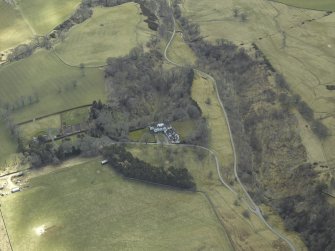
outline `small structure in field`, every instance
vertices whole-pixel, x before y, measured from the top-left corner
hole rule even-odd
[[[11,189],[11,193],[15,193],[20,191],[20,188],[19,187],[15,187]]]
[[[106,159],[101,161],[101,165],[104,165],[108,163],[109,161]]]
[[[40,226],[34,229],[36,234],[36,235],[40,236],[45,233],[46,230],[44,225],[43,225],[41,226]]]
[[[19,172],[18,172],[11,177],[20,177],[24,175],[25,174],[21,171]]]

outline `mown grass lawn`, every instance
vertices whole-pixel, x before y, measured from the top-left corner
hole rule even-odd
[[[98,158],[83,164],[63,169],[55,170],[55,172],[32,178],[29,182],[30,187],[22,192],[5,197],[2,203],[2,209],[14,250],[122,250],[196,250],[201,248],[209,250],[222,250],[222,247],[226,247],[224,232],[214,213],[202,195],[188,192],[180,192],[132,181],[125,180],[107,166],[101,166]],[[43,225],[47,228],[45,234],[38,236],[35,231],[36,228]]]

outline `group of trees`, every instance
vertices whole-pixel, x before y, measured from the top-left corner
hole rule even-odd
[[[94,137],[84,134],[78,134],[76,140],[70,140],[69,138],[65,138],[61,140],[60,144],[55,144],[46,137],[44,136],[39,136],[30,141],[28,145],[21,144],[20,152],[24,154],[26,161],[30,163],[32,168],[38,168],[44,166],[48,164],[60,164],[63,160],[79,155],[86,157],[91,157],[96,156],[101,153],[101,149],[105,146],[111,144],[111,140],[108,138],[103,136],[99,138]]]
[[[105,70],[105,78],[110,91],[108,103],[109,111],[114,110],[113,113],[120,112],[128,117],[129,127],[131,129],[141,128],[146,126],[154,121],[172,121],[182,119],[199,119],[201,116],[201,111],[198,106],[191,98],[191,88],[194,76],[193,70],[189,68],[174,68],[170,70],[163,69],[163,57],[161,53],[155,50],[148,52],[144,52],[139,47],[131,51],[129,55],[121,58],[108,58]]]
[[[36,92],[34,94],[25,96],[20,96],[16,101],[11,103],[7,102],[3,103],[0,103],[1,108],[9,112],[15,111],[30,105],[32,105],[39,102],[40,101],[39,96]]]
[[[95,137],[100,137],[104,135],[115,140],[126,140],[128,136],[129,128],[129,114],[120,111],[114,107],[104,104],[103,105],[100,100],[98,102],[94,101],[91,108],[89,117],[90,125],[91,123],[89,134]]]
[[[166,169],[163,167],[157,167],[143,161],[135,157],[122,146],[113,145],[109,147],[104,148],[103,155],[109,162],[109,165],[113,168],[118,172],[128,178],[132,178],[155,183],[172,186],[184,189],[190,189],[194,190],[196,186],[194,182],[192,177],[186,168],[182,167],[178,168],[171,166]]]
[[[335,209],[331,206],[329,204],[323,192],[326,188],[325,185],[319,184],[315,184],[305,188],[305,193],[298,195],[284,198],[277,202],[276,208],[281,216],[285,221],[285,226],[290,230],[300,232],[310,250],[323,250],[328,251],[335,250],[335,233],[334,229],[335,221]]]

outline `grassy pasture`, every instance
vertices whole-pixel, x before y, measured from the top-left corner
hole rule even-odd
[[[33,30],[35,30],[37,34],[44,35],[49,32],[55,27],[67,19],[75,9],[80,2],[80,0],[56,0],[58,1],[50,0],[16,0],[17,4],[21,11],[24,17],[31,26]]]
[[[169,48],[168,53],[168,57],[173,61],[179,64],[184,65],[194,65],[196,60],[196,58],[191,48],[190,49],[186,43],[185,43],[183,39],[182,34],[177,32]]]
[[[179,135],[181,140],[182,140],[188,137],[193,131],[196,127],[195,121],[191,120],[184,120],[180,121],[176,121],[171,123],[171,126],[176,129],[176,131]]]
[[[68,168],[60,169],[50,173],[30,179],[29,183],[31,188],[19,193],[4,198],[2,202],[2,209],[14,250],[108,250],[112,249],[119,250],[196,250],[201,248],[212,250],[230,250],[226,243],[224,231],[206,200],[201,194],[173,191],[126,180],[115,174],[109,167],[100,165],[99,159],[95,159],[86,163]],[[36,235],[34,229],[44,224],[47,232],[40,236]]]
[[[154,135],[150,133],[148,128],[142,128],[144,129],[140,129],[133,131],[129,132],[128,138],[132,141],[139,142],[144,142],[146,141],[151,143],[155,143],[156,141],[155,137]]]
[[[13,116],[15,121],[18,122],[69,108],[91,103],[94,100],[105,100],[103,73],[101,69],[84,69],[84,72],[78,68],[66,66],[51,52],[42,50],[29,57],[20,61],[9,64],[0,68],[0,75],[1,79],[0,86],[1,90],[0,97],[2,104],[8,103],[15,106],[22,96],[26,98],[38,94],[39,102],[27,105],[14,111]]]
[[[274,1],[288,5],[300,8],[304,8],[309,9],[327,11],[335,11],[335,2],[332,0],[274,0]]]
[[[197,103],[202,111],[204,117],[207,119],[210,130],[210,137],[209,148],[217,152],[219,157],[220,161],[224,167],[225,172],[232,175],[233,157],[233,153],[232,148],[230,142],[230,138],[227,125],[222,111],[219,102],[217,98],[213,84],[210,80],[204,78],[198,75],[195,79],[192,86],[192,97]],[[210,104],[205,103],[209,97],[210,101]]]
[[[69,64],[76,65],[83,63],[90,66],[105,64],[108,57],[117,57],[126,55],[133,48],[148,41],[153,32],[147,26],[143,21],[145,16],[139,14],[139,5],[132,2],[110,8],[98,7],[94,8],[93,16],[81,24],[77,25],[70,30],[65,40],[56,47],[56,51],[61,58]]]
[[[28,26],[22,17],[19,11],[13,6],[3,1],[0,1],[0,15],[1,19],[0,26],[0,51],[10,48],[31,38],[32,38],[32,34]]]

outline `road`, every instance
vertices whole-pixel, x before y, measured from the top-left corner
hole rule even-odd
[[[249,209],[258,216],[261,221],[268,227],[268,229],[285,242],[286,242],[292,251],[296,251],[296,249],[290,240],[280,233],[269,224],[264,218],[260,209],[253,200],[247,191],[245,187],[241,181],[238,175],[237,155],[229,121],[227,114],[220,97],[217,86],[216,80],[210,75],[198,69],[194,68],[193,70],[199,74],[208,78],[213,82],[216,94],[218,100],[226,121],[227,121],[228,130],[230,137],[230,141],[232,146],[234,158],[234,175],[245,195],[248,199],[250,203],[249,205]],[[175,27],[176,25],[174,15],[172,15],[173,27],[173,31],[171,37],[166,46],[164,50],[164,56],[167,61],[172,64],[179,67],[185,67],[177,63],[168,58],[167,52],[174,38],[176,32]],[[230,190],[236,194],[236,192],[229,186],[225,183],[223,179],[219,168],[218,162],[217,163],[217,168],[218,174],[222,183]],[[208,150],[212,152],[212,150],[205,148],[204,149]],[[215,161],[218,161],[217,156]],[[169,3],[171,7],[171,3],[169,2]]]

